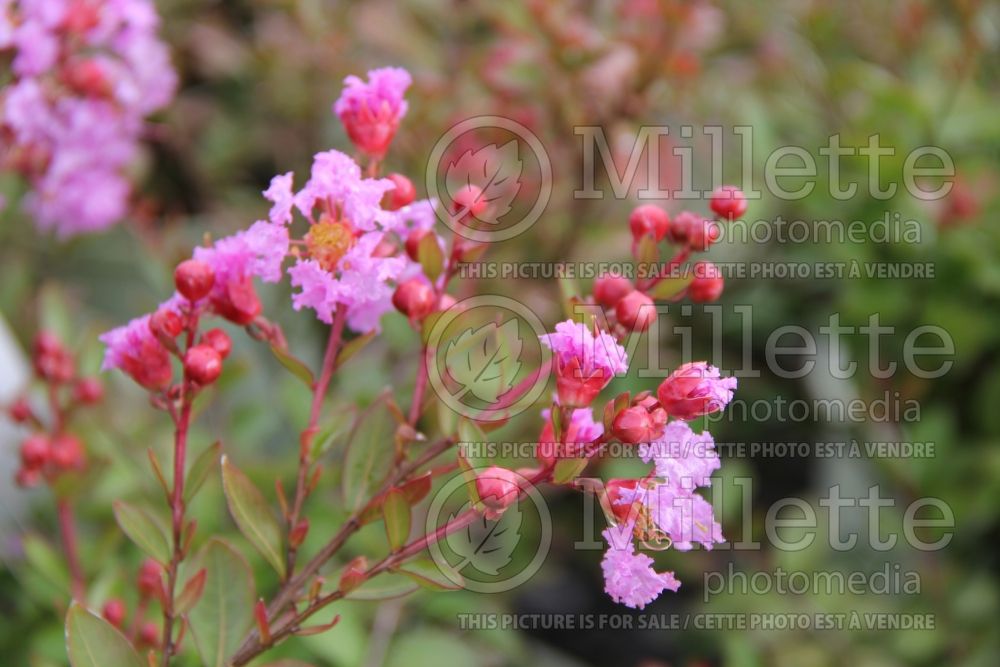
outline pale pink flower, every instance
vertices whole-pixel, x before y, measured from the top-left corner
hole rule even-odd
[[[623,529],[609,528],[604,531],[603,535],[609,546],[605,553],[601,565],[605,580],[605,591],[614,601],[635,609],[641,609],[654,600],[665,590],[677,591],[681,585],[672,572],[657,573],[653,568],[653,559],[646,554],[636,553],[631,537],[632,526],[626,525]]]
[[[289,224],[293,218],[292,211],[294,203],[293,182],[294,175],[291,171],[285,174],[273,176],[268,189],[263,192],[264,197],[274,203],[269,213],[269,218],[273,224]]]
[[[656,476],[666,480],[671,484],[688,489],[710,485],[710,477],[712,472],[720,468],[720,461],[714,446],[714,440],[708,431],[704,431],[700,434],[695,434],[685,421],[672,421],[665,428],[661,437],[651,443],[639,445],[639,457],[645,462],[653,461]]]

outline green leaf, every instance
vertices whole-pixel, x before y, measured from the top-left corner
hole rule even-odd
[[[337,441],[348,434],[356,418],[356,410],[349,406],[334,411],[330,417],[314,439],[311,454],[314,460],[318,458],[330,450]]]
[[[660,300],[671,299],[677,296],[687,288],[693,280],[693,274],[681,277],[665,278],[659,282],[647,292],[649,296],[655,300]]]
[[[221,442],[217,441],[202,452],[191,465],[187,473],[185,483],[184,496],[185,502],[190,502],[195,496],[212,472],[221,452]]]
[[[435,590],[461,590],[464,585],[464,580],[461,574],[449,567],[446,563],[440,564],[425,558],[409,562],[396,570],[405,575],[423,587]]]
[[[65,560],[51,545],[38,535],[28,533],[22,539],[22,548],[24,552],[26,562],[48,582],[64,593],[69,591],[71,587],[70,576],[65,564]]]
[[[404,546],[409,535],[411,520],[411,508],[402,489],[394,488],[389,490],[382,504],[382,508],[386,532],[391,551],[395,552]]]
[[[222,456],[222,475],[224,492],[230,512],[240,531],[277,571],[284,578],[286,565],[282,551],[282,532],[272,510],[261,493],[246,475],[234,467],[229,461],[227,456]]]
[[[345,595],[345,599],[364,601],[378,601],[402,597],[415,591],[418,587],[409,575],[404,575],[388,572],[365,582]]]
[[[244,557],[231,546],[218,538],[211,538],[198,555],[197,562],[206,572],[205,588],[201,598],[189,614],[190,626],[195,645],[204,665],[208,667],[223,667],[238,648],[243,636],[253,623],[253,609],[255,596],[252,572]]]
[[[585,457],[562,459],[556,463],[553,473],[553,482],[557,484],[569,483],[580,475],[586,467],[589,459]]]
[[[138,546],[144,551],[165,566],[171,558],[171,541],[166,528],[161,521],[150,512],[119,500],[113,503],[113,509],[116,520],[123,532]]]
[[[635,257],[640,264],[651,265],[656,264],[659,260],[659,251],[657,243],[653,237],[645,236],[640,240]]]
[[[127,639],[108,622],[86,610],[74,601],[68,611],[66,618],[66,644],[71,667],[145,667],[138,654]]]
[[[356,337],[345,343],[338,353],[336,360],[336,366],[339,370],[347,361],[367,346],[375,337],[374,331]]]
[[[427,233],[421,239],[418,245],[417,254],[417,260],[423,269],[425,274],[432,282],[436,281],[442,272],[444,261],[444,256],[439,244],[437,235],[433,233]]]
[[[312,372],[306,364],[286,350],[284,350],[274,345],[270,345],[270,349],[279,362],[294,375],[301,380],[312,390],[315,380]]]
[[[200,599],[204,591],[207,572],[203,567],[192,577],[186,582],[180,594],[175,601],[175,607],[177,614],[183,615],[190,611]]]
[[[341,484],[345,506],[351,510],[358,509],[370,496],[374,481],[381,478],[391,463],[394,441],[395,422],[383,399],[363,413],[350,439],[345,456]]]

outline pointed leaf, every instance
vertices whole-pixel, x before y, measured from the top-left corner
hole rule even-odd
[[[254,585],[251,569],[243,556],[227,543],[217,538],[212,538],[200,552],[197,561],[206,573],[204,592],[200,601],[194,606],[189,615],[191,630],[195,645],[204,665],[208,667],[223,667],[238,648],[243,636],[253,623]]]
[[[138,546],[149,555],[164,565],[169,562],[171,555],[171,541],[166,528],[152,513],[119,500],[113,503],[113,509],[116,520],[123,532]]]
[[[202,568],[185,584],[180,594],[175,602],[175,607],[178,614],[183,615],[190,611],[200,599],[203,593],[206,580],[207,569]]]
[[[279,362],[294,375],[301,380],[312,390],[315,380],[312,372],[306,364],[286,350],[271,344],[270,349]]]
[[[420,240],[417,250],[417,260],[432,283],[437,280],[442,271],[444,262],[444,256],[438,241],[437,235],[432,232],[424,235]]]
[[[655,300],[662,300],[671,299],[681,294],[693,281],[694,274],[679,277],[665,278],[660,281],[647,292],[649,296]]]
[[[414,592],[419,586],[408,576],[400,575],[396,573],[388,572],[377,577],[370,579],[345,595],[345,599],[365,601],[376,601],[399,598]]]
[[[47,542],[38,535],[28,533],[22,539],[22,547],[26,562],[49,583],[53,585],[60,593],[66,593],[70,591],[71,587],[70,575],[65,564],[65,559]]]
[[[387,493],[382,505],[382,509],[387,537],[391,551],[395,552],[405,545],[410,532],[411,514],[410,506],[402,490],[394,487]]]
[[[395,421],[383,400],[362,414],[351,436],[345,457],[341,480],[341,485],[346,506],[352,510],[359,508],[369,499],[375,480],[381,479],[391,463],[393,457]]]
[[[429,559],[418,559],[407,563],[396,570],[401,573],[416,581],[420,586],[434,590],[459,590],[463,588],[464,580],[460,573],[452,569],[445,563],[439,564]],[[442,567],[448,567],[447,573]]]
[[[212,472],[218,460],[221,449],[221,442],[216,441],[202,452],[191,465],[186,475],[184,494],[185,502],[190,502],[201,488]]]
[[[338,353],[336,360],[336,368],[340,368],[344,364],[351,358],[366,347],[375,337],[374,331],[356,337],[345,343]]]
[[[282,532],[272,510],[261,493],[246,475],[233,466],[226,455],[222,456],[222,472],[223,486],[230,512],[240,531],[277,571],[284,578],[286,565],[282,552]]]
[[[83,608],[75,602],[70,605],[66,618],[66,644],[71,667],[144,667],[141,659],[129,641],[111,624]]]

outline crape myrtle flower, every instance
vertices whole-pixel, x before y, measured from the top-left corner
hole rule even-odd
[[[569,407],[584,407],[590,405],[615,375],[628,371],[627,355],[624,349],[610,334],[601,331],[593,332],[584,324],[567,320],[557,324],[553,333],[540,336],[541,341],[551,349],[554,355],[557,380],[557,391],[560,404]]]
[[[413,80],[408,72],[400,68],[389,67],[369,71],[367,82],[354,75],[345,78],[343,91],[333,108],[334,113],[340,118],[351,141],[361,150],[376,159],[380,159],[386,152],[408,107],[403,95]]]

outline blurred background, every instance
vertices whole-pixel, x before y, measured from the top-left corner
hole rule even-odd
[[[1000,5],[980,0],[689,2],[666,0],[496,2],[419,0],[382,2],[164,0],[158,4],[182,84],[175,102],[156,118],[140,165],[134,215],[111,231],[62,243],[38,234],[13,206],[0,224],[1,404],[9,400],[27,377],[22,351],[41,327],[61,332],[94,373],[101,362],[97,334],[151,308],[171,291],[171,268],[208,234],[220,237],[267,215],[260,193],[274,174],[293,170],[302,179],[316,151],[350,146],[331,108],[345,75],[387,65],[406,66],[416,81],[386,168],[409,175],[422,193],[428,154],[437,139],[458,120],[485,113],[515,118],[539,135],[554,166],[554,193],[543,217],[530,231],[488,250],[490,260],[532,262],[629,260],[627,217],[637,199],[577,200],[583,150],[574,126],[601,126],[623,166],[641,125],[694,126],[693,138],[670,140],[693,148],[695,186],[713,187],[705,125],[725,128],[723,181],[741,184],[742,149],[731,128],[753,127],[753,182],[761,188],[767,156],[778,146],[801,145],[820,165],[815,190],[791,202],[767,194],[750,204],[750,221],[861,221],[866,229],[889,219],[912,231],[908,238],[867,234],[858,242],[810,234],[804,242],[726,238],[707,254],[712,261],[737,265],[848,262],[933,266],[934,279],[855,277],[738,277],[728,280],[718,319],[702,306],[677,320],[695,326],[694,356],[735,371],[744,360],[760,377],[745,377],[729,414],[708,424],[718,443],[933,442],[934,457],[752,456],[726,447],[715,492],[726,491],[725,534],[762,541],[761,549],[658,554],[658,565],[676,571],[684,586],[639,612],[616,606],[603,594],[598,552],[573,549],[584,534],[579,495],[547,495],[554,526],[552,552],[531,581],[503,595],[420,593],[398,602],[344,602],[334,631],[286,643],[276,654],[321,667],[471,665],[799,666],[996,665],[1000,659],[1000,556],[1000,230],[994,210],[1000,202]],[[156,497],[145,449],[169,452],[170,425],[127,380],[106,375],[109,399],[79,427],[93,458],[102,462],[78,510],[94,597],[131,596],[139,557],[109,517],[112,499]],[[9,482],[16,463],[16,431],[4,424],[0,598],[4,664],[46,667],[65,664],[61,613],[66,577],[59,566],[51,498],[45,491],[24,492]],[[203,446],[219,438],[264,489],[277,469],[291,475],[295,437],[308,409],[301,386],[253,342],[234,335],[237,350],[192,437]],[[676,613],[800,612],[934,614],[933,630],[814,629],[461,630],[458,613],[613,613],[636,617]],[[847,497],[863,497],[874,484],[896,504],[882,513],[884,529],[897,532],[906,505],[921,497],[941,498],[955,513],[955,533],[947,548],[926,553],[901,544],[886,553],[869,550],[863,513],[848,520],[861,534],[858,547],[842,553],[830,548],[818,501],[836,484]],[[869,338],[845,336],[842,361],[856,360],[862,370],[844,381],[818,371],[794,380],[769,371],[766,343],[775,328],[795,324],[815,333],[836,314],[842,326],[863,327],[874,313],[896,332],[880,337],[879,359],[901,363],[888,379],[868,373]],[[869,196],[867,159],[843,159],[840,182],[858,184],[858,195],[842,201],[829,195],[827,160],[819,151],[837,133],[843,146],[864,146],[875,133],[897,153],[882,160],[882,183],[899,182],[906,154],[923,145],[941,146],[955,161],[954,187],[943,200],[923,201],[901,188],[888,200]],[[920,591],[817,596],[739,590],[705,596],[705,573],[872,572],[886,568],[918,576]],[[394,314],[334,393],[340,403],[371,402],[387,385],[406,390],[417,360],[405,320]],[[792,552],[774,549],[764,534],[764,517],[776,500],[801,497],[818,512],[822,529],[810,549]],[[922,324],[942,327],[955,342],[954,364],[943,377],[923,380],[902,364],[906,335]],[[559,286],[552,280],[459,284],[458,291],[516,295],[548,324],[562,319]],[[264,288],[265,312],[282,322],[294,348],[315,364],[323,332],[311,316],[293,313],[285,286]],[[313,499],[313,539],[331,531],[343,514],[333,472]],[[233,533],[218,484],[212,480],[194,508],[200,530]],[[887,418],[837,419],[811,409],[822,399],[886,401]],[[540,423],[526,418],[494,434],[502,440],[533,440]],[[381,544],[378,530],[360,533],[354,552]],[[678,340],[661,338],[663,358],[681,360]],[[707,211],[707,202],[664,202],[666,209]],[[778,399],[810,406],[791,417],[774,407]],[[618,379],[616,390],[649,388],[650,379]],[[752,478],[750,497],[742,504],[736,477]],[[3,175],[0,190],[15,198],[21,185]],[[675,184],[679,171],[667,168],[661,178]],[[753,324],[733,314],[749,306]]]

